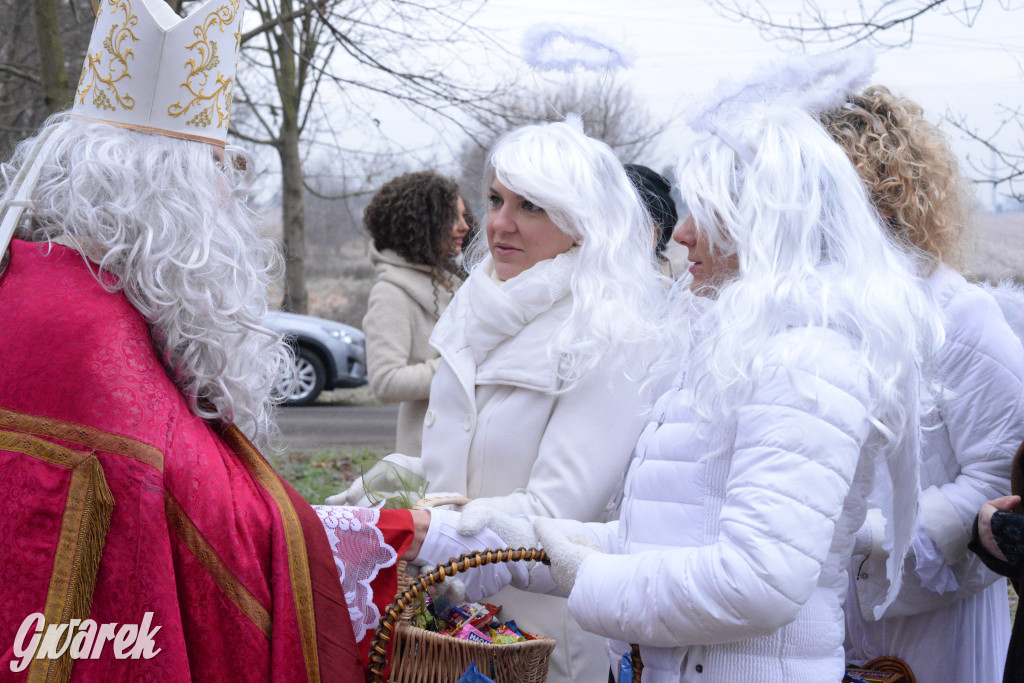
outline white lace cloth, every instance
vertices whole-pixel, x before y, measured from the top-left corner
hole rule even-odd
[[[370,584],[382,569],[393,566],[397,559],[395,550],[385,543],[383,536],[377,527],[380,515],[378,509],[340,506],[318,506],[313,507],[325,528],[349,610],[356,641],[361,641],[368,631],[376,627],[380,618],[379,610],[372,602],[373,594]]]

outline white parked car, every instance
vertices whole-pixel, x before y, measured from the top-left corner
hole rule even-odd
[[[295,350],[295,365],[279,385],[279,392],[287,396],[283,405],[306,405],[314,402],[321,391],[342,388],[358,387],[367,383],[366,372],[365,335],[359,329],[337,322],[312,316],[276,311],[271,311],[263,323],[269,328],[282,333]]]

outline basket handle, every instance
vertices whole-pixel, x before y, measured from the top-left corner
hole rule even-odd
[[[638,644],[631,644],[631,653],[632,683],[641,683],[642,673],[644,666]]]
[[[394,603],[387,607],[370,643],[369,661],[370,683],[381,683],[387,663],[387,646],[392,640],[396,623],[405,609],[430,586],[442,582],[449,576],[475,568],[498,562],[531,561],[549,562],[545,551],[533,548],[505,548],[496,550],[490,549],[464,554],[445,563],[441,563],[414,581],[410,588],[398,595]]]
[[[418,500],[413,506],[411,510],[421,510],[446,505],[453,505],[462,506],[468,504],[471,500],[458,494],[445,494],[441,495],[428,496]],[[398,576],[398,585],[396,593],[396,598],[412,585],[413,579],[407,574],[407,561],[398,559],[396,569]],[[413,608],[410,604],[405,615],[406,620],[411,618]]]
[[[387,664],[387,646],[393,638],[395,625],[406,610],[411,610],[413,601],[429,586],[443,581],[446,577],[468,569],[496,562],[523,561],[540,561],[546,564],[551,563],[543,550],[521,548],[517,549],[506,548],[466,554],[437,566],[427,574],[422,575],[405,590],[400,589],[395,601],[387,607],[379,625],[375,630],[369,653],[369,683],[381,683]],[[421,498],[412,508],[418,510],[445,505],[465,505],[472,501],[458,494]],[[632,672],[632,683],[641,683],[643,664],[638,644],[631,646]],[[400,560],[398,568],[400,577],[405,574],[405,562]],[[512,556],[517,553],[524,553],[519,556]]]

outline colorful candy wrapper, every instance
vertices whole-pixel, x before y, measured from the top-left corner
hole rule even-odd
[[[896,672],[886,672],[858,669],[848,669],[844,678],[844,683],[897,683],[904,682],[907,680],[902,673]]]
[[[509,620],[504,624],[516,633],[521,636],[526,640],[535,640],[538,638],[536,636],[520,629],[516,624],[515,620]]]
[[[620,683],[624,683],[632,680],[632,662],[630,653],[624,653],[621,658],[620,663],[619,679]]]
[[[490,678],[479,672],[476,663],[472,662],[469,667],[457,683],[494,683],[493,679]]]
[[[453,633],[459,630],[463,624],[469,621],[470,617],[469,613],[453,605],[449,605],[446,609],[439,613],[437,618],[441,621],[439,628],[440,632]]]
[[[491,639],[484,634],[470,623],[466,623],[462,627],[455,635],[456,638],[464,639],[470,642],[475,642],[492,643]]]
[[[516,633],[502,624],[488,630],[487,634],[495,644],[508,644],[525,641],[525,638]]]
[[[512,620],[503,625],[498,616],[503,607],[485,603],[469,603],[459,606],[452,605],[444,595],[430,595],[414,615],[414,625],[443,634],[475,642],[502,644],[508,644],[537,639],[533,635],[520,630]]]
[[[489,604],[484,604],[481,610],[472,610],[470,622],[477,628],[482,630],[491,624],[501,610],[501,606],[497,606]]]

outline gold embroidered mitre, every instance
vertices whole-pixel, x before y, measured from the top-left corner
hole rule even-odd
[[[142,131],[222,145],[226,142],[232,94],[241,38],[242,0],[210,0],[184,19],[176,15],[163,0],[99,0],[99,8],[72,110],[73,115]]]

